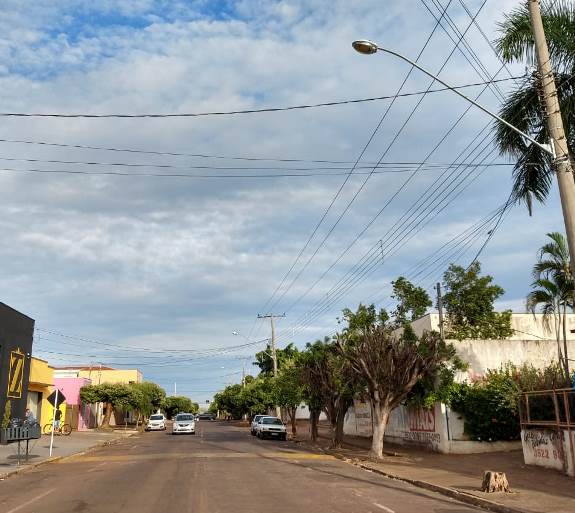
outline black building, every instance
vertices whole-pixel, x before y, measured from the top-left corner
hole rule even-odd
[[[23,418],[25,413],[30,366],[30,358],[32,350],[34,324],[34,320],[4,304],[0,302],[0,421],[4,414],[6,402],[11,401],[11,418]]]

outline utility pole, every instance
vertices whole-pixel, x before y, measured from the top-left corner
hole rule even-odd
[[[575,277],[575,183],[572,165],[569,154],[557,92],[541,15],[540,0],[528,0],[528,5],[538,65],[538,69],[544,100],[543,109],[551,139],[551,143],[554,153],[553,163],[557,176],[565,227],[569,250],[571,273]],[[565,356],[565,368],[569,376],[569,366],[567,353]]]
[[[271,349],[272,353],[271,355],[273,363],[273,374],[276,378],[278,369],[277,364],[277,356],[275,338],[275,325],[274,318],[281,318],[285,317],[285,313],[281,315],[274,314],[270,313],[264,315],[258,314],[258,318],[262,319],[265,318],[269,318],[271,325]],[[280,407],[276,405],[276,416],[281,419],[281,412]]]
[[[443,304],[441,290],[441,285],[439,282],[436,284],[437,296],[437,306],[439,314],[439,326],[440,336],[443,341],[444,338],[444,329],[443,308]]]

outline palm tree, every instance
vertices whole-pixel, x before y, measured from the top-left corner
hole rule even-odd
[[[548,2],[542,6],[542,15],[558,90],[558,97],[562,112],[570,155],[575,147],[575,83],[573,79],[575,72],[575,0],[558,0],[554,2]],[[517,159],[513,172],[513,199],[517,202],[525,202],[531,214],[534,199],[541,202],[545,201],[552,185],[554,172],[550,156],[534,144],[528,143],[520,136],[502,123],[497,121],[495,139],[501,152]],[[500,109],[499,115],[523,131],[531,134],[539,143],[547,143],[549,139],[544,112],[541,105],[538,85],[539,79],[535,73],[531,80],[527,80],[512,93]],[[536,64],[535,51],[527,3],[511,11],[499,25],[501,36],[496,42],[497,50],[506,63],[525,61],[532,66]]]
[[[534,281],[532,284],[533,290],[528,294],[526,302],[527,308],[534,314],[538,306],[543,314],[543,324],[546,330],[551,331],[551,319],[553,319],[553,325],[557,342],[558,360],[565,368],[564,356],[561,349],[562,331],[563,333],[564,345],[566,336],[565,317],[566,308],[565,295],[559,286],[551,280],[542,278]]]
[[[527,297],[527,308],[535,313],[536,307],[540,307],[544,316],[543,320],[545,328],[550,330],[550,319],[554,318],[554,325],[558,348],[558,354],[559,362],[562,362],[566,372],[569,376],[569,365],[567,345],[567,310],[573,311],[574,284],[570,268],[570,262],[567,244],[564,236],[556,231],[547,234],[550,241],[542,246],[538,253],[537,261],[533,268],[533,275],[534,281],[531,286],[535,289]],[[563,354],[561,350],[561,338],[563,342]]]

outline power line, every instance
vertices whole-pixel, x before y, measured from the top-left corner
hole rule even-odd
[[[206,179],[267,179],[290,178],[330,177],[337,176],[345,176],[349,173],[341,172],[317,173],[286,173],[264,174],[211,174],[207,175],[201,174],[171,173],[135,172],[107,171],[92,171],[32,168],[8,168],[0,168],[0,172],[19,173],[52,174],[60,174],[94,176],[146,177],[163,178]],[[382,175],[412,172],[412,169],[407,168],[403,169],[390,169],[383,171],[361,171],[353,174],[359,176],[371,174]],[[443,168],[425,167],[424,171],[439,171]],[[513,164],[505,164],[509,166]]]
[[[375,128],[371,133],[367,141],[360,152],[349,173],[349,174],[340,186],[331,201],[293,262],[261,309],[259,310],[265,310],[280,290],[290,274],[298,263],[305,252],[345,187],[351,176],[388,115],[395,102],[397,96],[402,90],[414,69],[412,65],[396,92],[396,95],[384,112]],[[317,253],[327,238],[326,237],[307,261],[287,288],[290,289]],[[436,23],[416,58],[416,63],[424,52],[434,35],[438,27],[438,23]],[[336,223],[328,233],[328,237],[342,217],[341,215]],[[277,300],[273,303],[272,308],[279,302]],[[284,291],[280,298],[285,296],[286,291]],[[350,207],[349,202],[345,212]],[[452,0],[449,0],[449,5]]]
[[[118,113],[100,114],[78,113],[71,114],[59,113],[33,113],[11,112],[0,112],[0,117],[45,118],[70,118],[99,119],[122,118],[126,119],[136,118],[140,119],[145,118],[186,118],[251,114],[280,112],[318,108],[378,101],[414,96],[430,93],[442,92],[453,88],[443,87],[424,92],[420,91],[366,98],[297,105],[282,107],[272,107],[256,109],[250,109],[226,111],[216,111],[193,113],[146,113],[132,114]],[[456,86],[452,87],[456,89],[461,89],[484,85],[487,82],[479,82]],[[498,79],[497,82],[503,82],[517,79],[522,77],[509,77],[511,78]]]
[[[287,293],[306,269],[338,225],[356,199],[362,191],[371,177],[373,173],[369,173],[356,191],[330,229],[324,237],[312,255],[311,255],[287,288],[283,291],[282,295],[278,298],[272,306],[273,309],[278,303]],[[378,163],[382,161],[398,139],[409,122],[427,95],[423,95],[412,109],[409,114],[384,151],[379,159]],[[460,39],[444,61],[438,72],[441,73],[455,52],[461,39]],[[416,173],[412,173],[400,188],[399,190],[386,205],[387,206],[397,195],[414,177]],[[409,72],[400,89],[414,69],[412,64]],[[446,13],[452,0],[450,0],[442,13]],[[435,82],[433,78],[427,89],[430,90]],[[442,17],[436,20],[435,30],[440,23]],[[422,54],[425,46],[417,57],[415,62],[417,62]],[[478,15],[485,4],[485,1],[477,12],[476,16]],[[466,30],[461,36],[462,39],[471,25],[470,23]],[[385,113],[389,112],[389,108]],[[430,37],[427,42],[432,38]]]

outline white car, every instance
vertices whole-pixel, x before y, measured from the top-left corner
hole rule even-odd
[[[287,429],[280,418],[269,416],[263,416],[258,421],[256,428],[256,436],[261,439],[270,438],[277,438],[284,441],[287,440]]]
[[[163,414],[154,414],[149,417],[148,423],[146,427],[146,431],[161,430],[166,430],[166,419]]]
[[[173,435],[182,433],[195,434],[195,417],[193,414],[183,413],[178,413],[173,421],[172,430]]]
[[[255,415],[252,420],[250,430],[252,436],[255,436],[257,432],[257,426],[259,419],[267,415],[257,414],[259,415]]]

